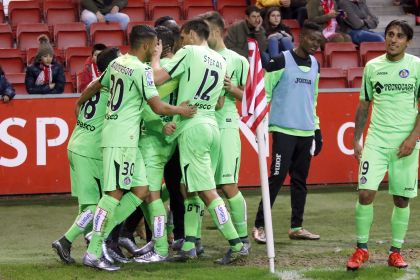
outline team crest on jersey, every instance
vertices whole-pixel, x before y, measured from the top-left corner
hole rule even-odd
[[[407,69],[402,69],[401,71],[400,69],[399,76],[402,78],[407,78],[409,75],[409,70]]]
[[[154,84],[153,74],[153,70],[151,69],[147,70],[145,70],[145,74],[147,86],[153,86]]]
[[[362,184],[366,184],[367,180],[368,179],[364,176],[363,175],[360,179],[360,183]]]
[[[129,185],[131,182],[131,181],[130,177],[125,177],[123,181],[125,185]]]

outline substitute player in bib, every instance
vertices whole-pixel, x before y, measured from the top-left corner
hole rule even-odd
[[[109,97],[108,88],[104,87],[98,92],[83,104],[77,118],[77,122],[69,141],[68,146],[68,156],[70,164],[71,190],[73,196],[78,198],[79,208],[79,213],[73,224],[61,238],[53,242],[52,246],[56,251],[61,260],[66,263],[74,263],[75,261],[70,254],[72,244],[77,237],[84,233],[88,233],[92,228],[92,223],[97,204],[102,196],[103,178],[101,139],[102,128],[106,111],[106,105]],[[106,49],[98,59],[98,63],[99,71],[104,71],[110,62],[118,56],[118,49]]]
[[[402,268],[408,267],[400,253],[408,227],[410,211],[409,204],[409,199],[417,196],[418,178],[418,160],[419,152],[416,144],[420,135],[420,125],[418,111],[418,105],[420,77],[420,59],[404,52],[413,37],[413,29],[408,23],[402,20],[394,20],[389,23],[385,30],[385,38],[386,54],[371,60],[365,65],[360,96],[360,102],[356,113],[354,142],[353,140],[355,158],[359,161],[359,195],[355,210],[357,241],[357,248],[347,263],[347,270],[357,270],[369,257],[367,244],[371,225],[373,220],[373,202],[379,185],[388,170],[389,192],[393,196],[394,206],[391,218],[391,246],[389,251],[388,266]],[[373,102],[371,119],[364,147],[361,146],[361,138],[366,124],[370,103]]]
[[[99,202],[94,218],[92,239],[82,261],[84,265],[110,271],[120,269],[102,258],[101,244],[114,227],[126,219],[148,196],[149,192],[144,163],[142,156],[138,149],[138,141],[140,133],[141,112],[146,101],[155,113],[166,115],[181,114],[185,117],[191,117],[196,111],[194,107],[190,106],[185,102],[178,106],[173,106],[161,101],[158,95],[153,79],[153,70],[143,63],[149,61],[157,42],[156,31],[147,25],[134,26],[130,35],[130,49],[128,53],[113,61],[108,67],[97,82],[93,82],[83,93],[79,100],[77,106],[81,104],[103,86],[110,88],[110,96],[102,134],[104,177],[104,194]]]
[[[169,79],[180,76],[178,103],[190,99],[197,108],[197,115],[190,119],[180,118],[176,123],[175,135],[178,139],[181,166],[183,178],[188,194],[185,204],[186,209],[185,218],[185,241],[179,255],[181,257],[196,257],[195,238],[201,210],[199,203],[200,198],[204,201],[215,223],[224,236],[229,242],[231,246],[223,263],[227,263],[248,254],[248,250],[243,245],[233,225],[232,221],[224,203],[217,193],[214,178],[220,144],[220,135],[215,115],[215,109],[223,88],[223,83],[226,72],[226,63],[223,57],[208,47],[207,40],[209,36],[209,27],[202,19],[188,21],[182,28],[181,35],[184,46],[175,55],[171,61],[162,68],[159,63],[160,45],[152,60],[152,64],[157,85]]]
[[[227,198],[233,223],[238,234],[243,243],[249,245],[247,223],[247,212],[246,202],[242,194],[238,189],[238,182],[241,153],[241,144],[239,132],[239,117],[236,105],[236,100],[242,101],[243,92],[246,82],[249,67],[249,63],[247,59],[233,51],[226,48],[223,40],[224,26],[224,21],[218,12],[209,12],[200,16],[208,23],[210,30],[210,35],[208,41],[210,47],[221,55],[226,60],[227,66],[227,74],[224,79],[224,89],[222,99],[224,99],[222,108],[216,111],[216,117],[220,132],[220,152],[216,170],[215,180],[217,186],[222,188],[223,192]]]

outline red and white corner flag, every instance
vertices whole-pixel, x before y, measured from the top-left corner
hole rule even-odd
[[[268,180],[268,176],[266,155],[268,148],[267,126],[263,125],[264,119],[268,112],[267,102],[265,93],[264,76],[258,44],[256,40],[248,38],[249,59],[250,67],[247,80],[246,87],[242,101],[242,116],[241,121],[254,132],[256,131],[257,144],[258,148],[257,150],[259,163],[262,196],[265,227],[267,250],[267,254],[269,261],[269,268],[271,273],[275,273],[275,268],[274,263],[275,255],[273,233],[270,200]]]
[[[262,122],[268,111],[268,108],[265,94],[264,79],[264,72],[262,66],[260,54],[257,41],[254,39],[248,38],[249,60],[250,66],[243,99],[242,100],[242,120],[254,133],[261,122]]]

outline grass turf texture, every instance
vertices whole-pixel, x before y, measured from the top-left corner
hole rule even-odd
[[[184,264],[166,263],[149,265],[131,264],[124,265],[120,271],[115,273],[101,272],[81,266],[81,258],[85,249],[83,238],[76,239],[71,255],[77,260],[77,265],[63,265],[51,248],[51,242],[60,237],[73,221],[77,211],[77,202],[68,196],[49,196],[29,198],[8,198],[0,199],[1,226],[0,243],[0,279],[171,279],[256,279],[382,279],[420,279],[420,262],[416,261],[420,253],[420,224],[417,217],[420,210],[420,205],[415,198],[411,204],[411,220],[403,253],[409,265],[409,270],[398,270],[386,267],[390,236],[390,219],[392,211],[392,199],[386,190],[379,191],[375,203],[375,216],[369,244],[371,257],[367,265],[357,272],[345,272],[345,266],[348,256],[353,252],[355,243],[354,208],[357,195],[353,187],[338,186],[340,187],[317,188],[311,189],[307,199],[304,227],[322,236],[320,241],[290,241],[287,235],[290,216],[290,197],[288,188],[281,191],[273,209],[273,222],[275,238],[277,275],[271,275],[267,272],[266,247],[252,242],[251,256],[241,265],[223,267],[213,264],[213,260],[222,256],[229,246],[215,229],[207,212],[203,224],[203,243],[206,251],[203,259]],[[243,191],[248,204],[249,226],[251,230],[260,196],[259,190]],[[138,241],[141,246],[145,241]]]

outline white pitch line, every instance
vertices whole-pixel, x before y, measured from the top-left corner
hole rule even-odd
[[[310,280],[310,278],[305,278],[301,273],[302,271],[278,271],[274,274],[278,275],[280,280]]]

